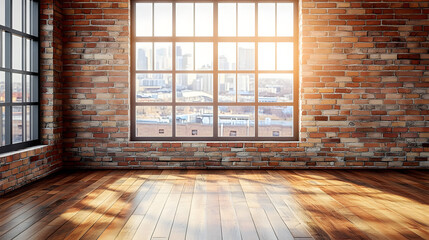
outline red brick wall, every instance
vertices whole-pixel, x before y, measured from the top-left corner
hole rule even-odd
[[[64,44],[63,60],[64,126],[65,165],[69,167],[96,168],[145,168],[240,167],[253,168],[281,167],[429,167],[429,128],[428,123],[429,87],[429,38],[428,1],[366,0],[306,0],[302,1],[301,94],[301,138],[300,142],[278,143],[246,143],[186,142],[182,143],[134,142],[129,141],[129,69],[129,30],[129,1],[98,1],[70,0],[63,3],[63,38]]]
[[[40,111],[41,117],[41,137],[43,146],[38,147],[34,149],[20,151],[16,153],[4,154],[0,156],[0,196],[6,193],[61,169],[62,167],[62,117],[61,108],[62,104],[61,100],[62,48],[61,30],[62,26],[62,18],[61,5],[60,1],[50,0],[40,0],[40,44],[41,48],[40,61],[40,71],[41,107]]]

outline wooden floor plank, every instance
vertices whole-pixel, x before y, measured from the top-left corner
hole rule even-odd
[[[325,170],[233,170],[217,171],[195,170],[107,170],[103,171],[79,171],[58,173],[0,197],[0,239],[143,239],[161,240],[208,239],[299,239],[303,240],[320,239],[429,239],[429,170],[383,170],[379,171]]]

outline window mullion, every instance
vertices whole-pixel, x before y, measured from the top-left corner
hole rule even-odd
[[[259,109],[258,104],[259,100],[258,91],[258,83],[259,79],[258,70],[258,41],[256,41],[255,44],[255,63],[254,61],[255,69],[255,138],[258,138],[259,134],[258,128],[259,123],[258,118],[258,111]],[[255,36],[258,37],[258,3],[255,3]]]
[[[213,56],[213,86],[214,84],[213,91],[213,124],[213,137],[217,138],[219,133],[218,132],[218,108],[219,104],[218,99],[218,85],[219,87],[218,80],[218,27],[218,2],[214,2],[213,5],[213,12],[214,10],[213,17],[214,18],[213,25],[213,33],[214,37],[213,50],[214,51]]]
[[[172,104],[172,137],[175,138],[176,136],[176,41],[173,41],[172,44]],[[173,17],[172,18],[173,24],[172,22],[173,30],[173,34],[172,32],[174,39],[176,36],[176,4],[174,1],[172,4]]]

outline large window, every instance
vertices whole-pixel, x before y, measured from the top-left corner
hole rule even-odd
[[[219,1],[207,2],[159,2],[133,1],[132,10],[132,81],[131,114],[132,140],[298,140],[298,58],[297,1],[260,2],[256,1],[224,2]]]
[[[38,1],[32,0],[0,0],[0,111],[0,152],[5,152],[33,145],[37,143],[39,133],[38,122],[38,73],[39,69],[38,58],[39,43],[38,38],[38,21],[39,7]]]

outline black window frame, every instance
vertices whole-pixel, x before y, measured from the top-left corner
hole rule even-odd
[[[131,121],[130,128],[131,132],[130,137],[130,141],[202,141],[206,142],[213,141],[226,141],[230,142],[239,141],[299,141],[299,15],[299,0],[279,0],[275,1],[241,0],[232,1],[222,0],[213,0],[209,1],[199,0],[172,0],[168,1],[140,0],[131,0],[131,53],[131,70],[130,113]],[[243,103],[238,102],[230,103],[218,102],[218,74],[228,72],[218,70],[218,42],[255,42],[255,69],[250,71],[255,73],[255,102]],[[213,43],[213,70],[209,71],[213,76],[213,102],[201,103],[186,103],[182,102],[178,103],[175,98],[175,75],[178,73],[208,73],[204,71],[176,71],[176,42],[209,42]],[[147,71],[147,73],[171,73],[173,77],[172,94],[172,102],[167,104],[156,102],[136,102],[136,42],[172,42],[172,69],[167,71],[159,71],[155,70]],[[255,3],[255,36],[251,37],[218,37],[218,3]],[[200,37],[196,36],[186,37],[179,37],[175,36],[176,24],[176,3],[213,3],[213,36],[209,37]],[[136,3],[172,3],[172,37],[136,37]],[[293,10],[294,28],[292,37],[262,37],[258,36],[258,3],[293,3],[294,7]],[[175,110],[176,106],[213,106],[213,137],[176,137],[176,115]],[[251,137],[218,137],[218,105],[225,106],[255,106],[255,136]],[[172,106],[172,137],[137,137],[136,106]],[[258,106],[293,106],[293,112],[292,137],[258,137]],[[293,74],[293,102],[284,102],[268,103],[258,102],[258,73],[289,73]],[[258,42],[291,42],[294,44],[293,71],[264,71],[258,70]],[[242,72],[235,69],[234,74]]]
[[[0,154],[16,151],[29,147],[40,145],[40,49],[40,26],[39,22],[40,16],[40,0],[35,0],[29,1],[23,0],[5,0],[5,25],[0,25],[0,34],[4,34],[6,38],[0,37],[0,56],[5,55],[5,64],[3,68],[2,56],[0,59],[0,72],[5,72],[5,102],[0,102],[0,107],[5,109],[5,123],[0,117],[0,134],[3,128],[2,124],[5,124],[5,145],[0,144]],[[12,109],[15,105],[22,107],[21,126],[21,142],[13,143],[13,120]],[[13,35],[22,38],[22,70],[13,69]],[[20,102],[13,102],[12,95],[12,74],[21,74],[22,81],[21,84],[21,92],[22,96]],[[22,23],[21,30],[17,30],[13,28],[13,4],[18,1],[21,1],[22,11]],[[31,100],[25,101],[27,90],[27,81],[25,76],[29,76]],[[25,127],[27,115],[26,113],[27,105],[30,110],[30,130]],[[31,46],[30,53],[30,69],[27,69],[26,48]],[[30,7],[27,3],[36,4]],[[29,46],[26,40],[31,40]],[[27,141],[27,134],[31,139]],[[5,40],[5,48],[2,47]],[[38,106],[32,109],[31,106]],[[36,80],[32,79],[34,76]]]

